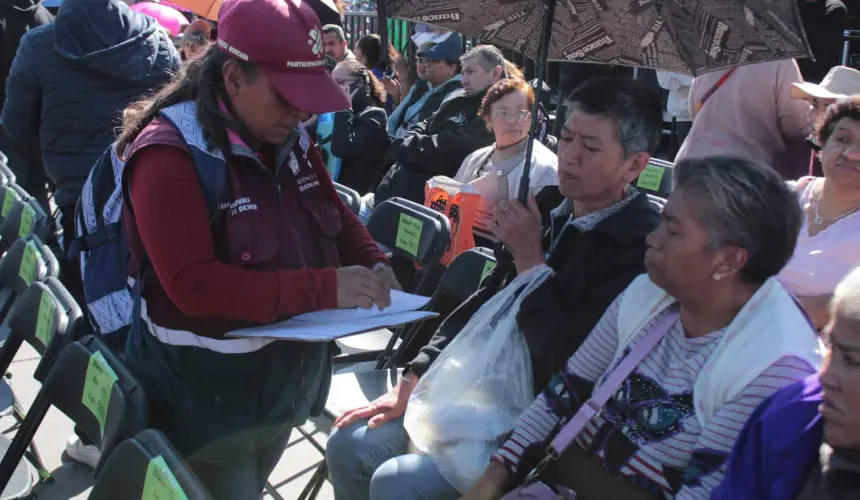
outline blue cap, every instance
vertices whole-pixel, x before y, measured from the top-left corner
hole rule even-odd
[[[444,40],[434,43],[433,42],[426,44],[427,47],[417,53],[417,56],[429,60],[439,60],[458,61],[462,55],[463,40],[461,35],[456,33],[450,33]]]

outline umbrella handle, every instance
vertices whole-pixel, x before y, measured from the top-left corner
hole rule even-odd
[[[547,3],[543,31],[539,48],[537,84],[535,91],[535,100],[532,112],[529,139],[527,145],[523,173],[520,180],[518,195],[519,201],[525,205],[527,203],[530,180],[530,169],[533,152],[533,145],[537,130],[539,115],[547,64],[547,58],[552,30],[555,9],[557,0],[543,0]]]

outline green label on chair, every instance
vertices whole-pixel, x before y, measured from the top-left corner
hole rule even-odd
[[[107,362],[101,352],[95,352],[90,356],[86,374],[86,378],[83,390],[82,402],[93,414],[99,423],[103,435],[113,384],[117,381],[117,376],[111,367]]]
[[[479,283],[483,283],[486,278],[495,267],[496,266],[496,262],[489,260],[487,260],[484,265],[481,277]]]
[[[35,215],[35,211],[31,205],[28,203],[24,205],[21,216],[19,230],[19,237],[22,238],[26,236],[32,232],[34,223]]]
[[[419,256],[418,255],[419,244],[424,222],[407,214],[401,213],[396,238],[395,247],[405,251],[415,257]]]
[[[55,319],[55,308],[53,299],[47,291],[43,291],[41,296],[35,334],[38,340],[47,348],[53,336]]]
[[[638,178],[636,186],[648,190],[655,191],[659,191],[663,176],[665,172],[665,168],[649,164],[648,164]]]
[[[2,215],[2,217],[6,217],[11,210],[14,205],[16,198],[14,193],[11,188],[7,188],[4,197],[2,207],[2,211],[0,211],[0,215]]]
[[[35,245],[32,241],[28,241],[23,251],[21,262],[19,269],[19,275],[28,287],[34,281],[38,260],[39,252]]]
[[[141,500],[187,500],[187,497],[170,469],[161,455],[151,460],[148,465]]]

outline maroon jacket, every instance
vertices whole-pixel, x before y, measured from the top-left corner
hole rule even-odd
[[[285,317],[314,310],[337,307],[336,267],[352,265],[371,266],[386,259],[356,217],[342,203],[313,144],[297,140],[292,155],[282,154],[280,168],[273,168],[276,150],[256,156],[235,155],[228,162],[228,193],[211,223],[190,151],[176,128],[160,117],[142,131],[130,148],[124,176],[128,187],[123,216],[131,253],[130,273],[136,277],[145,248],[155,272],[146,277],[143,294],[149,318],[160,327],[188,331],[205,337],[221,338],[225,332],[249,326],[270,323]]]

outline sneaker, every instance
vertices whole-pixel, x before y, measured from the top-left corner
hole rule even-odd
[[[66,454],[73,460],[88,466],[94,469],[99,461],[100,455],[99,449],[94,445],[84,445],[77,436],[71,436],[66,445],[65,450]]]

